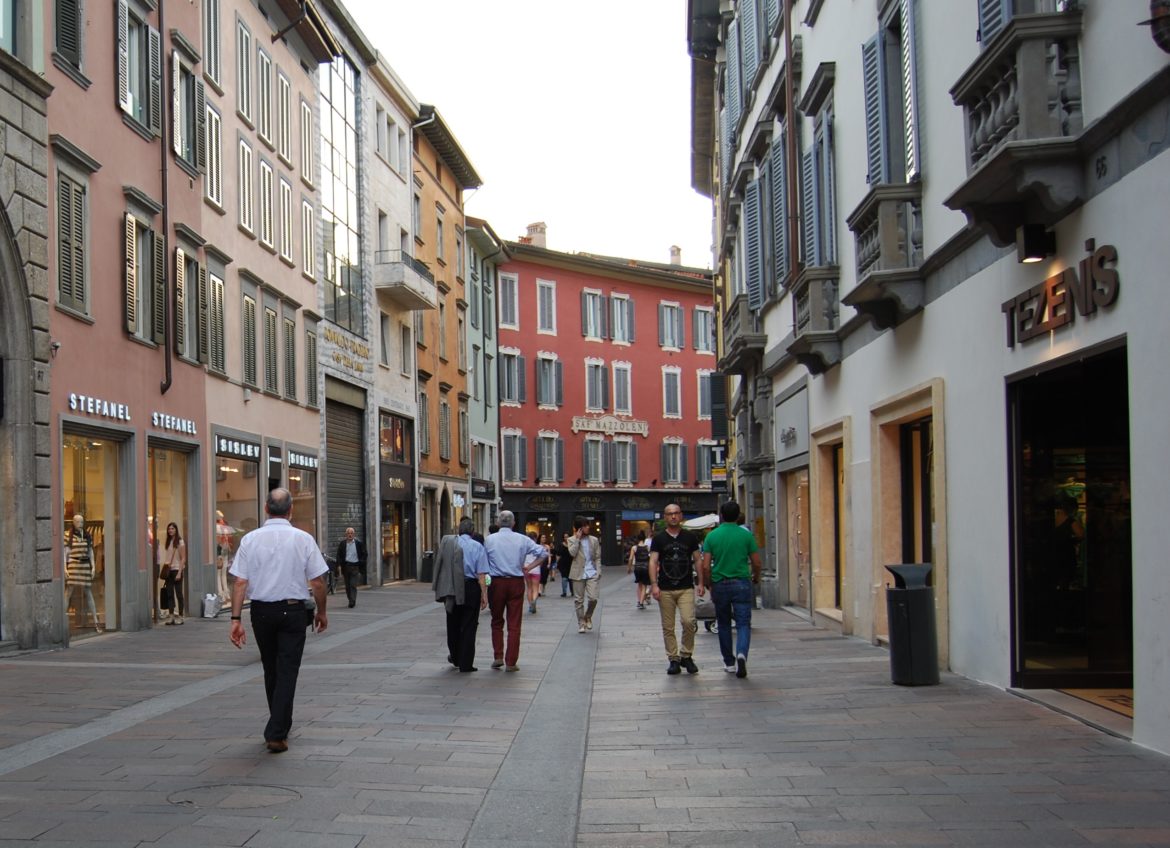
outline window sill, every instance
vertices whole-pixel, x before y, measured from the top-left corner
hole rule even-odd
[[[153,143],[157,137],[155,133],[136,119],[123,111],[122,116],[123,123],[147,141]]]
[[[224,93],[224,90],[218,81],[214,79],[204,71],[203,75],[203,79],[206,85],[219,96],[222,97]]]
[[[254,130],[255,126],[251,118],[238,108],[236,110],[236,115],[245,126],[250,130]]]
[[[87,324],[94,325],[96,322],[94,318],[86,313],[80,312],[68,306],[58,303],[53,303],[56,310],[70,317]]]
[[[238,226],[238,230],[244,234],[251,239],[256,239],[256,235],[254,231],[245,225],[241,223]]]
[[[304,279],[314,285],[317,283],[315,276],[309,273],[302,271],[301,274]]]
[[[296,264],[291,258],[286,256],[282,254],[280,257],[280,261],[288,267],[291,268],[295,268]]]
[[[301,183],[307,188],[311,191],[316,191],[316,185],[311,179],[306,177],[302,174],[301,179]]]
[[[275,145],[269,136],[261,132],[257,132],[257,137],[264,147],[266,148],[271,152],[275,152]]]
[[[288,170],[292,171],[294,168],[292,161],[283,153],[277,151],[277,157],[278,161],[284,165]]]
[[[205,195],[203,199],[205,205],[209,207],[214,211],[221,216],[226,215],[226,210],[218,203]]]
[[[182,157],[176,154],[175,157],[175,164],[193,179],[200,179],[200,174],[198,168]]]
[[[52,52],[52,60],[55,67],[75,82],[84,90],[88,90],[92,83],[80,69],[56,51]]]

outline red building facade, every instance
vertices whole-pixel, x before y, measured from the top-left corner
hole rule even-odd
[[[501,265],[498,276],[499,344],[497,363],[485,371],[498,381],[503,507],[516,513],[518,529],[557,536],[569,530],[575,514],[590,518],[603,545],[603,563],[620,564],[624,543],[651,527],[667,503],[678,502],[688,517],[713,511],[716,501],[710,490],[712,385],[715,371],[715,324],[710,272],[678,266],[552,251],[540,245],[543,233],[538,228],[535,243],[509,244],[513,259]]]

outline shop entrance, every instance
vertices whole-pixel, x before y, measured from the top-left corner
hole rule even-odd
[[[190,575],[198,572],[193,570],[193,551],[198,548],[192,535],[189,507],[190,488],[188,475],[189,457],[187,452],[151,444],[148,449],[147,501],[148,508],[147,530],[153,568],[152,575],[152,605],[155,622],[173,607],[180,616],[184,615],[189,599]],[[161,566],[169,563],[178,556],[178,546],[175,540],[168,549],[168,526],[171,522],[176,525],[178,539],[184,540],[187,562],[181,578],[164,592],[159,579]]]
[[[119,566],[121,502],[120,475],[122,443],[106,438],[66,433],[62,446],[62,480],[64,525],[61,530],[65,555],[65,604],[70,635],[75,637],[119,628],[120,591]]]
[[[1128,379],[1126,347],[1118,346],[1008,383],[1013,497],[1014,685],[1024,688],[1127,688],[1132,686],[1132,603]]]

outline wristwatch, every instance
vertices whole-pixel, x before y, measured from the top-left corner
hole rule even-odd
[[[241,616],[231,616],[230,619],[232,621],[240,621],[242,620]]]

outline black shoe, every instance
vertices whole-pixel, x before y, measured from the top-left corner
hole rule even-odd
[[[351,601],[347,604],[349,608],[354,608],[356,603],[356,601]]]
[[[460,673],[464,673],[475,672],[479,670],[475,667],[471,667],[467,668],[459,668]]]
[[[699,669],[691,656],[681,657],[680,664],[689,674],[694,674],[698,673]]]
[[[737,655],[736,664],[736,677],[741,679],[747,677],[747,673],[746,658],[744,654],[741,653]]]
[[[667,675],[677,675],[681,673],[681,666],[679,661],[671,659],[669,663],[667,671]]]
[[[266,742],[267,749],[272,753],[282,753],[288,750],[288,745],[286,740],[271,740]]]

